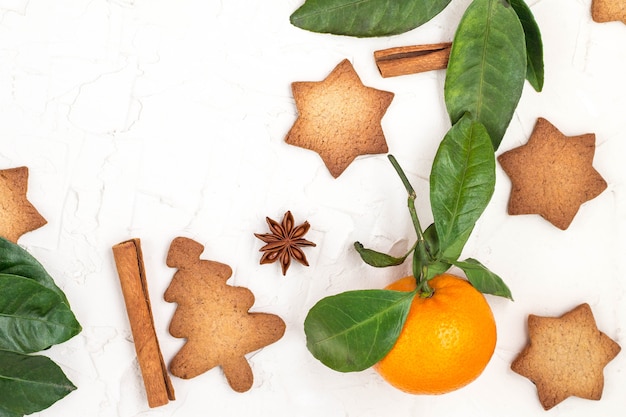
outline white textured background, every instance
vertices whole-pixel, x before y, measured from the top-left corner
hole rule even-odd
[[[45,417],[216,416],[362,417],[397,416],[545,416],[531,382],[509,370],[510,363],[526,343],[526,315],[560,315],[582,302],[590,302],[600,328],[625,348],[626,216],[626,117],[626,26],[620,22],[596,24],[590,18],[590,0],[529,0],[544,36],[546,72],[545,92],[538,94],[527,85],[500,152],[525,143],[538,116],[545,117],[567,135],[597,133],[595,166],[610,186],[602,195],[584,205],[568,230],[562,232],[537,216],[507,216],[508,179],[499,167],[496,193],[465,251],[501,275],[512,289],[516,302],[488,297],[498,323],[499,339],[494,357],[481,377],[466,388],[441,397],[409,396],[387,386],[373,370],[343,375],[323,367],[306,350],[302,324],[309,308],[322,297],[349,289],[380,287],[409,271],[407,267],[379,271],[363,265],[351,248],[355,239],[380,250],[403,251],[414,241],[403,188],[384,155],[358,158],[338,180],[331,177],[317,154],[284,144],[283,138],[297,116],[289,85],[292,81],[321,81],[344,57],[350,60],[366,85],[396,93],[383,122],[389,148],[407,170],[420,196],[418,208],[424,224],[430,221],[427,178],[436,147],[449,126],[443,100],[443,71],[383,80],[375,68],[372,51],[388,47],[450,40],[469,0],[456,0],[431,23],[401,36],[366,40],[309,33],[291,26],[288,18],[302,0],[253,1],[249,0],[0,0],[0,169],[24,165],[30,168],[29,198],[48,221],[48,225],[21,238],[20,242],[40,260],[66,293],[85,331],[75,338],[48,351],[79,389],[37,416]],[[249,357],[255,376],[254,388],[243,394],[232,392],[218,368],[192,380],[173,379],[178,399],[163,408],[148,409],[110,246],[134,236],[142,240],[157,330],[167,363],[183,344],[166,331],[175,307],[161,298],[174,272],[164,264],[170,241],[181,234],[206,244],[205,258],[229,264],[235,272],[230,284],[247,286],[257,295],[254,310],[279,314],[288,324],[283,339]],[[290,209],[299,223],[307,219],[313,226],[307,237],[319,245],[305,250],[312,266],[293,265],[285,278],[276,265],[258,265],[260,243],[252,233],[266,231],[265,216],[279,219]],[[619,416],[626,407],[626,355],[623,351],[605,370],[604,398],[599,402],[570,398],[548,413],[553,416]]]

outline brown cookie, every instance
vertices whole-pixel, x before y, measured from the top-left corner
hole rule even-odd
[[[0,235],[15,243],[23,234],[41,227],[47,223],[47,222],[36,209],[27,199],[28,177],[28,167],[19,167],[10,169],[0,170]]]
[[[592,17],[594,21],[601,23],[613,21],[620,21],[626,24],[626,0],[593,0],[591,8]]]
[[[253,382],[252,370],[245,357],[247,353],[255,351],[280,339],[285,332],[285,324],[280,317],[271,314],[247,312],[254,303],[254,296],[248,288],[231,286],[226,284],[232,273],[230,266],[218,262],[199,259],[205,247],[189,238],[177,237],[171,244],[167,259],[167,265],[178,269],[164,295],[165,301],[178,303],[178,307],[170,324],[169,331],[174,337],[187,339],[185,344],[172,360],[169,370],[176,376],[186,379],[195,377],[217,366],[221,366],[230,385],[235,391],[242,392],[249,390]]]
[[[592,166],[595,149],[595,134],[568,137],[564,135],[546,119],[539,118],[527,144],[504,153],[498,157],[498,161],[511,180],[512,186],[507,212],[512,215],[527,214],[539,214],[559,228],[564,230],[568,228],[582,204],[594,198],[607,188],[607,183]]]
[[[512,363],[511,367],[513,371],[530,379],[536,386],[541,405],[547,410],[571,396],[594,400],[600,400],[604,385],[603,369],[620,351],[620,346],[597,328],[590,306],[584,303],[560,317],[541,317],[530,314],[528,318],[529,343]]]
[[[333,177],[338,177],[358,155],[387,153],[388,149],[381,125],[381,120],[393,98],[393,93],[364,86],[349,60],[343,60],[328,76],[325,80],[318,82],[292,82],[292,91],[299,114],[285,140],[288,144],[312,150],[319,154]]]

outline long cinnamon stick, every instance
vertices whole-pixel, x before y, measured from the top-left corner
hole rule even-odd
[[[116,245],[112,248],[119,277],[139,363],[147,395],[148,403],[151,408],[167,404],[169,400],[175,400],[174,390],[165,364],[163,360],[154,325],[145,272],[142,253],[139,239],[132,239]]]
[[[376,64],[383,78],[418,73],[432,70],[445,69],[448,63],[451,45],[451,42],[446,43],[430,44],[390,48],[373,52]]]

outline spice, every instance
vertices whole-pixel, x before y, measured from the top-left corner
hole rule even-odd
[[[412,46],[398,47],[391,48],[374,52],[374,56],[376,64],[383,78],[412,74],[434,70],[445,69],[447,66],[452,43],[447,43],[429,44]]]
[[[124,297],[136,351],[150,407],[156,407],[167,404],[169,400],[175,400],[174,390],[165,365],[162,356],[154,326],[141,248],[139,239],[132,239],[113,246],[113,252]]]
[[[270,229],[271,233],[254,235],[267,244],[259,250],[264,252],[259,263],[264,264],[272,263],[278,260],[280,262],[283,275],[285,275],[291,263],[291,258],[306,266],[309,265],[305,255],[300,247],[313,246],[317,245],[303,238],[310,228],[310,224],[306,221],[300,225],[294,228],[294,218],[290,211],[286,211],[281,223],[267,217],[266,220]]]

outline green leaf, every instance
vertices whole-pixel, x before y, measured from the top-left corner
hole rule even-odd
[[[81,328],[70,308],[65,294],[57,286],[39,262],[21,247],[0,237],[0,417],[18,417],[45,409],[75,389],[74,385],[67,379],[59,367],[46,357],[25,355],[65,341],[79,333]]]
[[[442,274],[451,268],[451,264],[443,260],[439,260],[432,263],[427,266],[427,273],[425,277],[426,280],[430,280],[436,276]]]
[[[468,112],[485,126],[491,138],[494,150],[498,148],[512,117],[520,98],[525,80],[527,63],[524,32],[518,16],[510,5],[502,0],[474,0],[466,10],[458,26],[451,49],[444,88],[445,103],[453,125]]]
[[[484,126],[466,115],[453,126],[443,139],[433,162],[430,179],[430,200],[442,258],[447,261],[454,261],[458,258],[475,224],[491,199],[495,185],[495,157],[489,136]]]
[[[307,346],[313,356],[332,369],[342,372],[361,371],[373,365],[382,359],[394,345],[406,320],[415,292],[404,292],[385,290],[361,290],[346,292],[322,299],[310,310],[305,320],[304,327],[307,340]]]
[[[81,328],[70,308],[57,293],[37,282],[27,278],[8,274],[0,274],[0,349],[23,353],[31,353],[40,351],[56,344],[64,342],[79,333]]]
[[[462,269],[471,284],[479,291],[483,293],[504,297],[513,300],[511,291],[501,278],[475,259],[470,258],[463,261],[454,262],[454,265]]]
[[[431,256],[431,260],[426,265],[427,270],[424,279],[429,280],[447,271],[451,265],[450,263],[440,258],[441,254],[440,251],[439,240],[434,222],[425,229],[423,234],[428,252]]]
[[[22,414],[17,414],[5,409],[0,403],[0,417],[21,417],[24,415]]]
[[[362,37],[388,36],[403,33],[413,29],[427,22],[439,13],[449,4],[451,0],[405,0],[399,1],[395,0],[306,0],[304,4],[293,13],[290,18],[291,23],[299,28],[315,32]]]
[[[510,0],[511,5],[517,14],[524,29],[527,58],[527,67],[526,78],[536,91],[542,91],[544,79],[543,45],[539,27],[529,7],[524,0]]]
[[[8,410],[1,405],[3,404],[0,404],[0,417],[21,417],[24,415],[22,414],[15,413],[13,412]],[[0,396],[1,398],[1,394]]]
[[[0,350],[0,417],[15,417],[40,411],[47,408],[68,394],[76,388],[67,378],[60,368],[46,356],[32,356]]]
[[[410,253],[409,252],[401,257],[394,257],[390,255],[372,250],[364,247],[360,242],[355,242],[354,247],[361,257],[363,261],[372,266],[377,267],[385,267],[401,265],[406,259]]]
[[[439,239],[437,233],[436,228],[434,223],[431,223],[425,230],[423,234],[424,239],[427,250],[431,257],[436,258],[439,256],[440,247],[439,243]]]
[[[62,290],[57,287],[53,280],[39,262],[30,254],[18,245],[9,241],[4,238],[0,237],[0,274],[8,274],[20,276],[31,279],[50,289],[59,295],[65,303],[68,303],[65,295]]]

